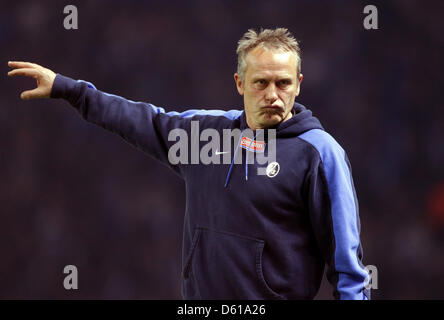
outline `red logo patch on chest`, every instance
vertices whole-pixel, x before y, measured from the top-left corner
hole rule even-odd
[[[247,137],[242,137],[241,144],[240,142],[241,147],[249,151],[256,152],[264,152],[265,144],[265,142],[263,141],[256,141],[251,139]]]

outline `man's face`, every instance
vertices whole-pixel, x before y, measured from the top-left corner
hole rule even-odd
[[[267,128],[289,119],[293,116],[291,112],[295,99],[299,95],[300,85],[302,78],[302,74],[297,78],[297,60],[295,55],[292,51],[272,50],[259,46],[248,53],[246,57],[246,68],[243,81],[237,73],[234,76],[239,93],[244,96],[244,104],[248,126],[253,130]]]

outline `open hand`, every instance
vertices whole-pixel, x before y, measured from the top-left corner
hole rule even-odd
[[[12,76],[21,75],[25,76],[32,77],[37,80],[37,89],[29,90],[22,92],[20,96],[22,100],[27,100],[37,98],[49,98],[51,93],[52,88],[56,74],[52,71],[37,64],[26,62],[13,61],[9,61],[7,65],[15,70],[8,72],[8,76]]]

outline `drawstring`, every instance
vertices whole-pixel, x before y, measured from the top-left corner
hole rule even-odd
[[[234,163],[234,160],[236,157],[237,152],[241,141],[243,136],[243,132],[242,130],[240,138],[233,157],[231,163],[226,179],[225,183],[224,188],[227,186],[229,179],[231,175],[232,168]]]
[[[233,157],[231,163],[226,179],[225,183],[224,188],[226,188],[228,184],[230,176],[231,176],[232,169],[237,153],[240,144],[243,137],[243,135],[244,129],[241,133],[240,139],[239,140]],[[250,143],[247,150],[246,155],[245,172],[245,176],[246,182],[248,179],[248,156],[249,152],[248,152],[251,146],[257,135],[257,133],[256,133],[253,139]]]
[[[247,182],[248,180],[248,157],[250,148],[253,142],[254,141],[255,141],[257,134],[258,133],[256,133],[253,139],[250,143],[247,150],[246,155],[245,172],[245,178]]]

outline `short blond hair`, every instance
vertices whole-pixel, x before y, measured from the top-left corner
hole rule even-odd
[[[274,49],[288,51],[293,51],[297,60],[297,77],[299,77],[301,70],[301,50],[298,42],[290,32],[286,28],[266,29],[261,29],[258,34],[254,29],[249,29],[238,42],[238,46],[236,51],[238,56],[238,60],[237,73],[243,81],[246,68],[246,57],[249,52],[258,46],[262,46],[268,49]]]

